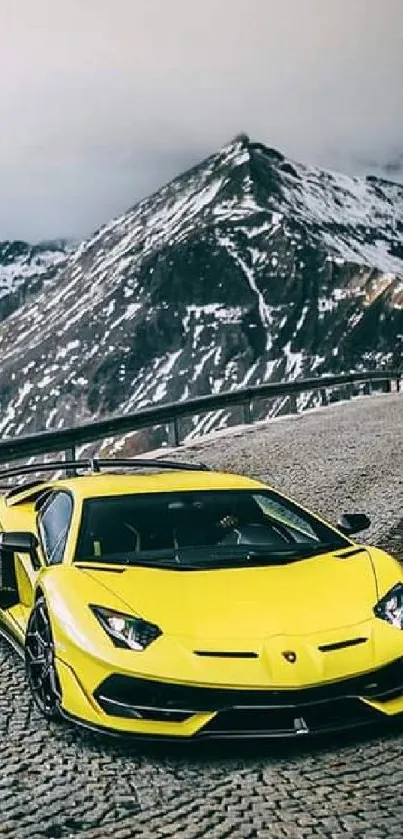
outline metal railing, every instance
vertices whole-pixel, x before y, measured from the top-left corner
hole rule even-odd
[[[75,460],[77,447],[87,444],[147,428],[151,428],[165,424],[173,425],[173,445],[180,445],[180,431],[179,422],[182,418],[239,406],[243,407],[243,422],[253,422],[253,407],[257,400],[283,396],[295,397],[307,391],[320,391],[322,404],[328,404],[328,389],[365,384],[369,393],[373,384],[383,384],[385,390],[390,392],[395,384],[396,389],[400,390],[401,373],[397,370],[374,370],[361,372],[301,379],[290,382],[273,382],[215,394],[211,394],[176,403],[167,403],[157,406],[150,406],[129,414],[98,420],[67,429],[51,430],[14,438],[3,438],[0,442],[0,463],[63,450],[66,460]]]

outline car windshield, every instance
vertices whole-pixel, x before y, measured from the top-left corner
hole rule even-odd
[[[102,497],[85,501],[75,557],[79,561],[164,567],[172,567],[185,570],[252,565],[286,564],[315,555],[348,547],[350,543],[330,528],[277,493],[267,490],[215,490],[211,491],[186,491]]]

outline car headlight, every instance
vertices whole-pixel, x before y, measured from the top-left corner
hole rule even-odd
[[[92,611],[117,648],[118,647],[139,651],[144,651],[162,632],[158,626],[142,619],[102,607],[98,606],[91,606]]]
[[[399,629],[403,629],[403,585],[397,582],[383,598],[382,597],[374,608],[374,612],[376,616],[384,620]]]

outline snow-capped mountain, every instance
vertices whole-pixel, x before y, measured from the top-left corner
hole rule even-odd
[[[47,280],[52,278],[55,272],[61,265],[71,247],[66,240],[57,240],[31,245],[26,242],[17,240],[18,241],[0,241],[0,320],[2,320],[26,301],[27,297],[31,297],[46,285]]]
[[[185,400],[191,396],[266,381],[375,365],[400,363],[403,338],[403,186],[376,178],[354,179],[295,163],[242,135],[226,147],[104,227],[71,254],[43,289],[0,325],[0,432],[8,435],[77,423],[100,415],[125,412],[165,400]]]

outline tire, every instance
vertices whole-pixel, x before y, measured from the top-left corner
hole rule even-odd
[[[41,596],[37,600],[29,617],[25,640],[25,664],[27,680],[34,702],[44,717],[50,720],[60,718],[61,689],[55,663],[54,644],[51,626],[45,599]]]

